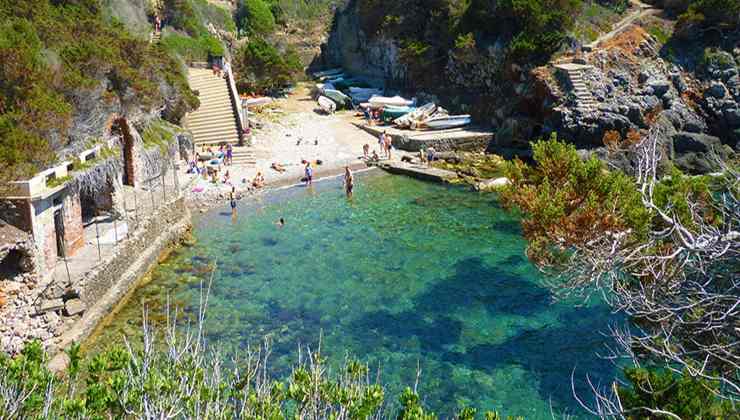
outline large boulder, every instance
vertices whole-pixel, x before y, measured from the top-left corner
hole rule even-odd
[[[707,153],[713,150],[717,151],[722,148],[722,144],[719,138],[705,134],[684,132],[677,132],[673,137],[674,151],[678,154],[690,152],[694,152]]]
[[[648,86],[653,89],[653,94],[659,98],[668,92],[670,88],[670,84],[667,80],[663,79],[656,79],[648,82]]]
[[[710,87],[705,91],[705,97],[712,97],[718,99],[724,98],[727,94],[727,89],[723,83],[716,81],[711,83]]]

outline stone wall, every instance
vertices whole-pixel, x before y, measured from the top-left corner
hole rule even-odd
[[[167,205],[162,206],[141,222],[128,238],[120,242],[115,253],[109,257],[73,285],[87,308],[80,320],[61,336],[59,343],[50,351],[54,352],[66,348],[71,342],[80,342],[86,339],[100,322],[118,306],[123,303],[129,293],[157,260],[162,252],[180,241],[191,226],[190,214],[184,199],[180,197]],[[60,353],[55,363],[59,363],[59,357],[63,360],[64,356]]]

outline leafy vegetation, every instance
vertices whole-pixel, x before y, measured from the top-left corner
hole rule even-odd
[[[678,26],[684,28],[688,26],[697,25],[705,28],[726,29],[733,29],[740,25],[740,0],[692,0],[687,3],[688,7],[680,16]]]
[[[58,377],[47,369],[48,359],[39,342],[30,342],[14,359],[0,353],[0,415],[11,418],[164,418],[166,413],[175,414],[177,418],[212,418],[217,419],[250,418],[278,419],[285,418],[351,418],[355,419],[387,417],[383,386],[372,381],[368,366],[354,360],[348,360],[341,371],[334,372],[326,364],[320,353],[308,351],[306,358],[300,361],[286,380],[273,380],[267,373],[266,349],[248,354],[227,367],[221,365],[220,354],[210,352],[204,342],[174,345],[174,337],[169,337],[166,344],[153,340],[145,349],[140,342],[131,348],[114,347],[87,360],[83,358],[77,344],[68,349],[69,368]],[[419,395],[408,387],[399,398],[399,419],[437,419],[436,415],[425,409]],[[477,412],[473,408],[464,408],[457,417],[472,420]],[[498,412],[486,412],[485,419],[500,420]],[[14,398],[21,394],[26,398]]]
[[[603,236],[604,232],[630,230],[635,239],[639,239],[647,230],[650,220],[650,214],[644,206],[632,179],[623,173],[616,171],[607,171],[604,163],[594,156],[584,161],[579,157],[574,146],[558,141],[554,135],[550,140],[533,142],[532,147],[537,165],[529,166],[518,160],[506,164],[504,172],[511,182],[501,193],[501,199],[505,206],[519,209],[523,214],[522,224],[524,234],[529,242],[528,256],[536,262],[547,265],[556,265],[565,261],[572,246],[588,243]]]
[[[630,386],[622,386],[618,388],[618,393],[628,412],[627,418],[631,420],[641,419],[649,417],[653,418],[649,409],[659,409],[673,413],[683,419],[739,419],[740,415],[732,406],[731,402],[717,398],[716,394],[719,390],[719,384],[715,381],[711,381],[692,378],[688,374],[678,375],[673,372],[662,369],[626,368],[625,374]]]
[[[262,35],[269,35],[275,28],[275,18],[268,3],[262,0],[244,0],[240,5],[237,13],[237,17],[242,29],[249,34]]]
[[[178,31],[172,31],[165,29],[161,43],[168,52],[178,55],[187,62],[207,60],[209,56],[224,56],[224,48],[220,41],[208,31],[207,25],[211,24],[214,28],[236,33],[236,27],[230,14],[226,9],[209,3],[205,0],[164,0],[164,9],[165,28],[170,26]]]
[[[68,145],[80,135],[72,120],[80,106],[87,106],[91,100],[110,105],[125,99],[131,105],[147,109],[165,103],[165,91],[169,94],[167,112],[169,117],[177,118],[198,101],[189,89],[180,65],[164,51],[131,34],[118,21],[105,19],[98,0],[82,0],[62,2],[43,0],[28,2],[0,0],[0,159],[5,165],[0,174],[0,183],[29,176],[56,161],[55,150]]]
[[[291,83],[302,68],[300,61],[295,52],[290,50],[280,51],[259,35],[249,39],[234,55],[233,63],[235,70],[238,91],[263,93],[281,88]]]
[[[737,352],[714,351],[736,341],[730,318],[736,317],[737,283],[731,273],[737,271],[737,213],[734,209],[737,191],[737,172],[730,166],[725,167],[726,175],[717,177],[689,177],[674,168],[659,180],[641,175],[657,171],[658,159],[650,158],[655,138],[650,135],[644,141],[631,142],[630,151],[641,171],[634,178],[620,171],[610,171],[594,157],[582,160],[573,146],[552,139],[533,143],[535,165],[530,166],[518,161],[507,164],[506,173],[512,183],[501,192],[502,203],[523,213],[522,227],[529,244],[528,255],[543,268],[554,268],[559,277],[551,283],[556,293],[567,296],[599,290],[614,309],[630,315],[630,329],[611,331],[620,347],[644,366],[624,370],[630,384],[614,386],[612,397],[600,394],[597,411],[603,416],[637,418],[739,418],[732,401],[737,399]],[[712,313],[728,313],[727,317],[714,318]],[[693,239],[703,234],[701,242]]]

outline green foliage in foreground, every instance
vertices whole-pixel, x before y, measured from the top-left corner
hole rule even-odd
[[[254,36],[234,54],[233,63],[235,71],[237,87],[240,92],[253,92],[262,93],[283,87],[292,83],[302,67],[299,58],[295,52],[288,50],[281,52],[262,37]]]
[[[704,27],[724,28],[730,30],[736,29],[740,22],[740,0],[692,0],[686,3],[688,7],[681,15],[679,19],[679,27],[695,24]]]
[[[684,419],[738,419],[740,416],[729,401],[717,399],[716,394],[719,390],[719,385],[713,381],[695,379],[686,374],[680,376],[668,370],[650,370],[642,368],[627,368],[624,372],[632,387],[619,387],[618,391],[621,401],[628,410],[627,419],[659,418],[650,416],[650,412],[642,407],[668,411]]]
[[[243,418],[278,419],[294,417],[307,418],[341,418],[362,419],[386,417],[384,388],[379,384],[371,382],[368,366],[349,359],[341,372],[331,372],[319,353],[312,353],[297,365],[288,379],[282,381],[269,379],[264,353],[250,353],[244,360],[236,360],[233,369],[220,364],[221,356],[208,352],[203,343],[167,348],[152,346],[146,351],[132,350],[116,347],[86,360],[81,357],[79,346],[72,346],[68,352],[70,362],[67,371],[58,376],[46,369],[47,357],[39,342],[32,342],[14,359],[0,353],[0,417],[7,418],[196,418],[222,419]],[[436,415],[423,407],[420,397],[408,387],[399,398],[399,419],[437,419]],[[476,409],[464,408],[456,418],[473,420]],[[485,419],[501,420],[496,412],[486,412]]]

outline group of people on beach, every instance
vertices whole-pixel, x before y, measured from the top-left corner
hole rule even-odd
[[[392,141],[392,136],[385,131],[378,136],[378,145],[381,153],[384,158],[391,159],[393,146]],[[380,157],[375,149],[370,155],[370,144],[363,144],[363,159],[371,161],[379,161]]]

